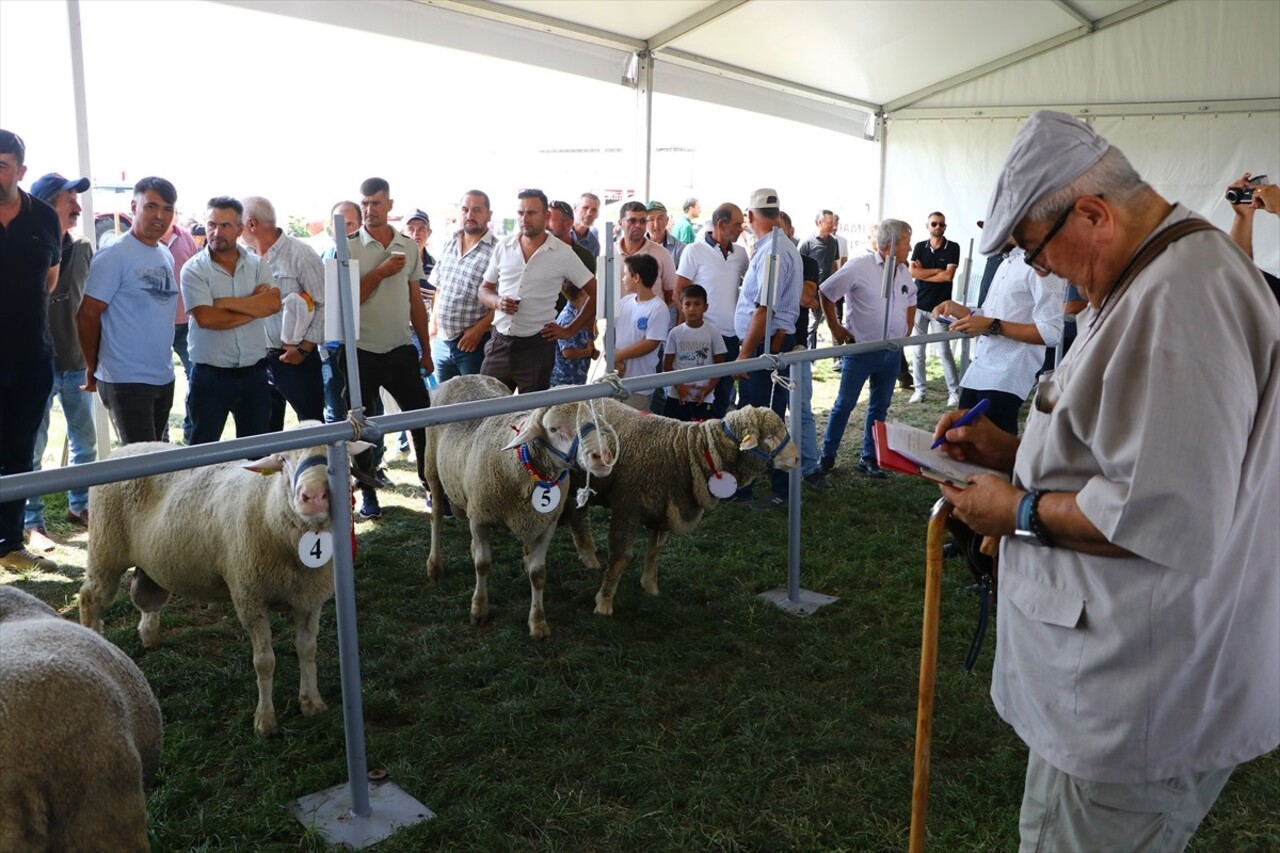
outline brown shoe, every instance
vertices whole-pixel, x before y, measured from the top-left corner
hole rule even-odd
[[[49,537],[47,529],[42,526],[27,529],[27,545],[35,551],[44,552],[54,551],[58,544]]]
[[[57,570],[57,564],[53,561],[35,554],[25,547],[0,555],[0,568],[22,573],[39,570],[52,572]]]
[[[78,512],[68,509],[67,514],[67,520],[73,524],[87,528],[89,525],[89,511],[87,508]]]

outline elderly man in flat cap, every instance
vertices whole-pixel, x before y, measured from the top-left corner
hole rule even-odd
[[[942,487],[957,516],[982,534],[1002,536],[999,632],[991,693],[997,710],[1030,748],[1020,825],[1022,850],[1182,850],[1237,766],[1280,746],[1280,361],[1280,310],[1243,252],[1186,207],[1168,202],[1143,182],[1121,152],[1083,123],[1059,112],[1037,112],[1015,138],[989,206],[981,250],[991,254],[1012,235],[1032,269],[1074,282],[1087,296],[1076,344],[1055,373],[1041,381],[1021,442],[981,418],[974,426],[952,428],[960,413],[946,414],[935,431],[951,454],[1012,473],[1012,481],[982,474],[966,490]]]

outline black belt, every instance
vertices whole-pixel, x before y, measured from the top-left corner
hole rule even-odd
[[[225,376],[245,376],[266,368],[268,360],[265,357],[255,364],[243,367],[228,368],[205,364],[198,362],[195,366],[205,370],[212,371]]]

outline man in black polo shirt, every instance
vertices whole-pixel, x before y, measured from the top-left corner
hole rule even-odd
[[[4,333],[0,340],[0,476],[31,471],[35,439],[53,383],[53,346],[47,319],[48,296],[57,283],[61,253],[61,226],[55,209],[22,191],[17,185],[25,173],[25,147],[20,136],[0,128],[0,283],[0,303],[3,307]],[[24,548],[23,519],[24,499],[0,502],[0,568],[17,572],[54,571],[57,564]]]
[[[953,280],[960,261],[960,248],[958,244],[945,238],[946,222],[943,213],[935,211],[927,219],[929,239],[917,243],[910,259],[910,270],[917,287],[917,307],[914,325],[914,335],[944,332],[946,327],[933,318],[933,310],[941,302],[951,299]],[[935,352],[941,359],[948,392],[948,406],[955,407],[959,400],[959,376],[952,352],[947,342],[940,342],[933,345]],[[915,390],[909,402],[917,403],[925,400],[926,386],[926,346],[914,346],[912,368]]]

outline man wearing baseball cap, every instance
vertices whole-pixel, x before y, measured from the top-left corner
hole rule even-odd
[[[991,693],[996,709],[1030,748],[1020,825],[1022,850],[1181,850],[1238,765],[1280,746],[1280,433],[1280,309],[1247,259],[1222,233],[1144,183],[1121,152],[1087,125],[1063,113],[1040,111],[1016,135],[989,205],[980,251],[994,253],[1011,236],[1035,271],[1068,279],[1087,295],[1078,342],[1053,375],[1041,380],[1021,441],[983,420],[953,429],[960,412],[945,415],[935,431],[952,455],[1010,472],[1013,481],[981,474],[964,490],[942,486],[958,517],[982,534],[1001,536],[999,632]]]
[[[92,395],[80,388],[86,383],[84,358],[79,345],[75,315],[83,294],[93,250],[89,241],[71,234],[81,214],[78,196],[90,188],[89,178],[69,179],[55,172],[43,176],[33,183],[31,195],[50,205],[57,212],[62,232],[62,258],[57,283],[48,300],[48,322],[53,343],[54,378],[52,391],[46,399],[42,420],[36,434],[32,470],[39,470],[46,445],[53,399],[58,398],[66,422],[72,465],[93,462],[96,456],[96,437],[92,409]],[[28,542],[33,549],[48,551],[55,547],[45,528],[43,499],[33,495],[27,500],[24,522]],[[88,489],[68,491],[68,521],[85,527],[88,522]]]

